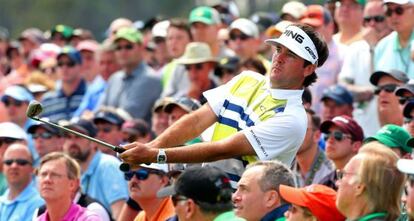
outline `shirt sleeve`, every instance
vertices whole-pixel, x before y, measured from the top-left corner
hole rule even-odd
[[[305,112],[304,110],[298,111],[288,114],[283,113],[277,114],[272,118],[258,125],[244,129],[243,132],[252,146],[257,155],[260,160],[269,160],[276,159],[288,165],[290,165],[296,153],[303,141],[305,136],[307,125],[307,117]]]

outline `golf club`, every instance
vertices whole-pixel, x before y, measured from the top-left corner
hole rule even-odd
[[[74,134],[81,137],[97,143],[109,148],[114,151],[118,153],[123,153],[126,149],[123,148],[118,146],[112,145],[103,141],[100,140],[86,135],[70,129],[54,123],[52,122],[46,121],[41,119],[37,117],[43,110],[42,104],[37,101],[34,100],[29,103],[26,113],[26,116],[32,119],[43,123],[60,129],[66,132]],[[126,172],[130,170],[130,165],[123,162],[120,166],[120,170]]]

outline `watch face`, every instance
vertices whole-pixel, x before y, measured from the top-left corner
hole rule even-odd
[[[158,160],[161,162],[165,162],[166,161],[166,157],[164,155],[160,155]]]

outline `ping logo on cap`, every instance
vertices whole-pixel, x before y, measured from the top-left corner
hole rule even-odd
[[[296,33],[291,30],[288,30],[287,28],[283,34],[287,36],[289,36],[293,39],[297,41],[298,43],[302,44],[304,39],[304,37],[298,33]]]

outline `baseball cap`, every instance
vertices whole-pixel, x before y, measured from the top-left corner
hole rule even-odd
[[[200,22],[209,25],[219,24],[221,23],[220,16],[217,10],[211,7],[205,6],[199,6],[191,11],[190,14],[189,19],[189,23],[191,24],[195,22]]]
[[[170,172],[169,171],[168,166],[168,164],[167,164],[152,163],[148,165],[146,164],[140,164],[140,167],[145,168],[157,170],[162,171],[166,173]]]
[[[152,113],[157,112],[164,109],[164,106],[168,103],[174,98],[171,97],[163,97],[165,98],[160,98],[157,100],[156,101],[152,109]]]
[[[282,34],[286,29],[289,25],[294,24],[291,21],[283,20],[281,21],[280,21],[274,25],[268,28],[265,33],[267,37],[268,36],[270,37],[273,36],[278,36]]]
[[[350,117],[345,115],[340,115],[342,116],[337,116],[332,119],[333,120],[328,120],[322,123],[320,127],[321,132],[325,133],[329,133],[329,129],[334,125],[338,127],[343,132],[351,135],[352,136],[352,140],[357,141],[361,141],[365,138],[364,137],[363,131],[361,127],[355,120]]]
[[[246,35],[252,37],[256,38],[259,37],[259,31],[257,25],[250,20],[245,18],[239,18],[232,22],[229,28],[230,32],[236,29],[240,31]]]
[[[279,19],[279,16],[275,13],[271,12],[267,12],[259,11],[261,12],[257,12],[250,16],[250,20],[254,22],[257,26],[259,30],[259,32],[263,32],[264,31],[271,26],[275,24],[276,24]]]
[[[300,22],[315,27],[319,27],[330,22],[332,18],[329,12],[323,6],[319,5],[309,5]]]
[[[170,21],[166,20],[159,22],[154,25],[151,32],[152,32],[152,37],[154,38],[158,37],[162,38],[166,38],[167,34],[167,31],[170,24]]]
[[[211,204],[231,204],[231,200],[232,190],[229,177],[225,173],[219,169],[214,167],[204,167],[194,166],[188,168],[179,176],[177,180],[173,185],[166,187],[162,189],[157,193],[157,197],[161,198],[167,196],[180,195],[192,199],[197,202],[201,202]]]
[[[412,147],[414,147],[414,138],[411,138],[410,134],[403,128],[397,125],[392,124],[389,124],[385,125],[379,130],[377,132],[374,136],[369,137],[364,140],[364,144],[373,141],[377,141],[391,148],[398,148],[403,151],[407,153],[411,153],[412,151]],[[412,140],[411,143],[412,146],[409,146],[408,141],[409,141]]]
[[[382,77],[386,75],[387,75],[395,79],[404,83],[407,83],[409,80],[408,76],[403,72],[398,70],[392,69],[393,70],[385,71],[377,71],[372,74],[370,78],[370,83],[376,86],[377,86],[378,82],[380,79]]]
[[[414,95],[414,84],[413,84],[407,83],[409,84],[406,84],[402,86],[398,87],[398,88],[395,92],[396,95],[398,96],[402,96],[404,92],[408,92]]]
[[[18,39],[20,41],[24,40],[25,39],[29,40],[36,43],[40,44],[46,41],[43,35],[43,33],[40,29],[36,28],[29,28],[23,31]]]
[[[114,42],[118,41],[120,39],[124,39],[133,43],[142,43],[143,36],[142,36],[141,32],[136,29],[137,28],[129,27],[123,27],[118,30],[115,35]]]
[[[123,118],[116,113],[115,113],[111,111],[98,111],[95,115],[93,119],[93,121],[95,124],[101,121],[107,122],[112,124],[121,126],[124,122]]]
[[[324,90],[321,99],[321,101],[323,101],[327,99],[331,99],[335,101],[338,105],[348,104],[352,105],[353,103],[353,98],[351,93],[344,87],[340,85],[332,85]]]
[[[407,4],[411,3],[412,5],[414,2],[413,0],[384,0],[384,4],[389,3],[393,3],[401,5]]]
[[[306,6],[301,2],[295,1],[291,1],[284,4],[281,10],[281,17],[282,17],[286,14],[288,14],[292,16],[296,19],[300,19],[302,17],[306,10]]]
[[[34,98],[32,94],[31,94],[29,90],[21,86],[17,85],[14,85],[7,87],[1,99],[4,103],[7,99],[9,97],[19,101],[29,102],[33,100],[34,100]]]
[[[175,98],[169,102],[164,106],[164,111],[167,113],[171,113],[172,110],[174,106],[177,106],[189,113],[194,111],[201,107],[201,104],[197,100],[187,97],[182,97],[178,98]]]
[[[182,64],[194,64],[208,62],[216,62],[216,60],[214,56],[213,56],[210,48],[209,45],[203,42],[192,42],[188,44],[187,43],[184,54],[179,58],[177,59],[177,63]]]
[[[69,26],[61,24],[59,24],[55,26],[51,29],[51,33],[52,37],[55,33],[60,33],[65,39],[69,39],[72,36],[73,32],[73,28]]]
[[[144,120],[138,119],[134,119],[132,120],[128,120],[123,123],[121,129],[121,131],[126,132],[132,135],[143,135],[147,134],[151,132],[149,126]]]
[[[237,70],[239,68],[240,64],[240,58],[237,56],[231,56],[227,57],[221,58],[217,65],[215,69],[214,74],[217,76],[222,76],[223,72],[223,69],[229,70],[233,72]]]
[[[336,191],[324,185],[318,184],[314,184],[309,186],[301,188],[297,188],[284,185],[280,185],[279,190],[281,197],[290,203],[304,207],[308,208],[313,215],[320,221],[342,221],[346,218],[340,213],[336,207]]]
[[[279,38],[271,39],[266,40],[265,42],[272,45],[280,44],[286,47],[300,57],[308,61],[313,64],[316,64],[318,60],[318,55],[316,47],[310,38],[303,30],[298,27],[294,25],[289,25]]]
[[[84,40],[80,42],[79,43],[76,47],[77,50],[80,51],[89,51],[94,52],[98,50],[99,46],[99,45],[96,41],[92,40]]]
[[[22,140],[27,140],[27,135],[23,129],[21,127],[14,123],[10,122],[3,122],[1,123],[0,124],[0,137],[4,137]]]
[[[51,133],[57,135],[61,135],[61,131],[58,128],[50,126],[50,125],[37,121],[35,121],[32,125],[28,127],[27,132],[33,135],[38,128],[42,128]],[[41,120],[49,122],[51,121],[47,118],[41,118]],[[53,123],[55,123],[54,121]]]
[[[86,133],[88,136],[95,137],[97,133],[97,129],[94,123],[88,120],[82,119],[76,119],[76,120],[69,122],[69,124],[63,126],[73,130],[83,132],[81,133]]]
[[[414,160],[412,159],[399,159],[397,162],[397,168],[402,172],[408,174],[414,174]]]
[[[64,46],[59,54],[58,53],[57,59],[59,60],[60,57],[64,55],[68,56],[69,58],[69,59],[78,64],[81,64],[82,62],[82,60],[80,52],[73,47],[71,46]]]

